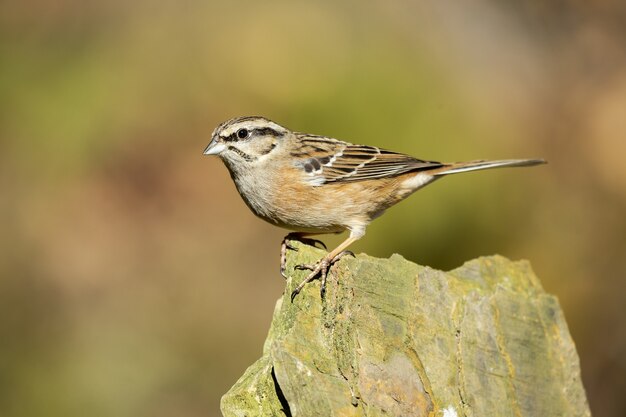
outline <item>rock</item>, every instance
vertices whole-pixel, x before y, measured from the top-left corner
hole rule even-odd
[[[578,357],[557,299],[545,293],[527,261],[512,262],[500,256],[478,258],[448,273],[417,265],[394,254],[389,260],[360,255],[356,258],[345,257],[331,268],[324,300],[320,299],[319,280],[309,284],[291,303],[290,292],[305,276],[306,271],[294,271],[282,298],[278,300],[262,358],[253,364],[222,399],[221,408],[224,416],[457,416],[514,416],[518,417],[591,416],[581,380]],[[294,264],[316,262],[325,252],[299,244],[299,251],[289,253],[288,270],[293,271]]]

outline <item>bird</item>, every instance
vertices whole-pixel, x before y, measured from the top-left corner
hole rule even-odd
[[[346,248],[365,235],[367,226],[391,207],[425,186],[447,175],[503,167],[525,167],[547,163],[544,159],[477,160],[447,163],[420,159],[404,154],[372,146],[355,144],[329,137],[292,131],[264,117],[258,116],[245,116],[230,119],[218,125],[212,133],[210,142],[204,150],[204,155],[216,155],[223,161],[242,199],[255,215],[272,224],[292,231],[282,240],[280,273],[287,278],[285,263],[287,250],[296,248],[289,242],[298,241],[311,244],[322,243],[310,236],[348,231],[348,237],[313,265],[297,265],[295,269],[310,270],[309,274],[291,293],[292,302],[305,285],[319,276],[321,283],[320,293],[323,299],[329,268],[345,255],[355,255]]]

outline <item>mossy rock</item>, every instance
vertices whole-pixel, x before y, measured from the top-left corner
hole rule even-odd
[[[290,292],[305,276],[304,271],[294,271],[282,298],[278,300],[262,358],[253,364],[222,399],[221,408],[224,416],[446,416],[513,416],[517,417],[554,416],[591,416],[581,380],[578,357],[557,299],[545,293],[527,261],[512,262],[500,256],[479,258],[447,273],[412,263],[397,255],[385,260],[360,255],[356,258],[345,257],[332,267],[324,299],[320,299],[319,280],[309,284],[291,303]],[[298,244],[299,250],[289,252],[288,270],[301,263],[312,263],[325,254],[321,250]]]

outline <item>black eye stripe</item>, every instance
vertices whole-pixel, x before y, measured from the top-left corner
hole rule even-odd
[[[253,129],[254,134],[259,135],[276,137],[280,137],[284,136],[284,133],[282,132],[277,131],[272,128],[268,127],[264,127],[262,128],[257,128]]]
[[[238,139],[236,133],[234,133],[228,136],[223,136],[222,139],[225,142],[234,142],[238,141]]]

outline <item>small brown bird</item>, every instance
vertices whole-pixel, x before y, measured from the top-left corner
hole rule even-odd
[[[319,242],[306,237],[313,235],[349,231],[349,237],[314,265],[298,265],[297,269],[310,269],[312,273],[292,291],[292,300],[307,283],[319,275],[322,281],[321,292],[323,297],[328,268],[346,254],[352,254],[346,248],[365,234],[366,226],[386,210],[426,185],[446,175],[492,168],[531,166],[546,163],[541,159],[523,159],[445,163],[421,160],[407,155],[370,146],[353,144],[324,136],[293,132],[263,117],[250,116],[231,119],[219,125],[214,131],[204,154],[219,156],[225,164],[242,198],[254,214],[268,222],[296,232],[287,235],[281,244],[281,274],[286,277],[285,269],[286,251],[291,248],[289,240]]]

